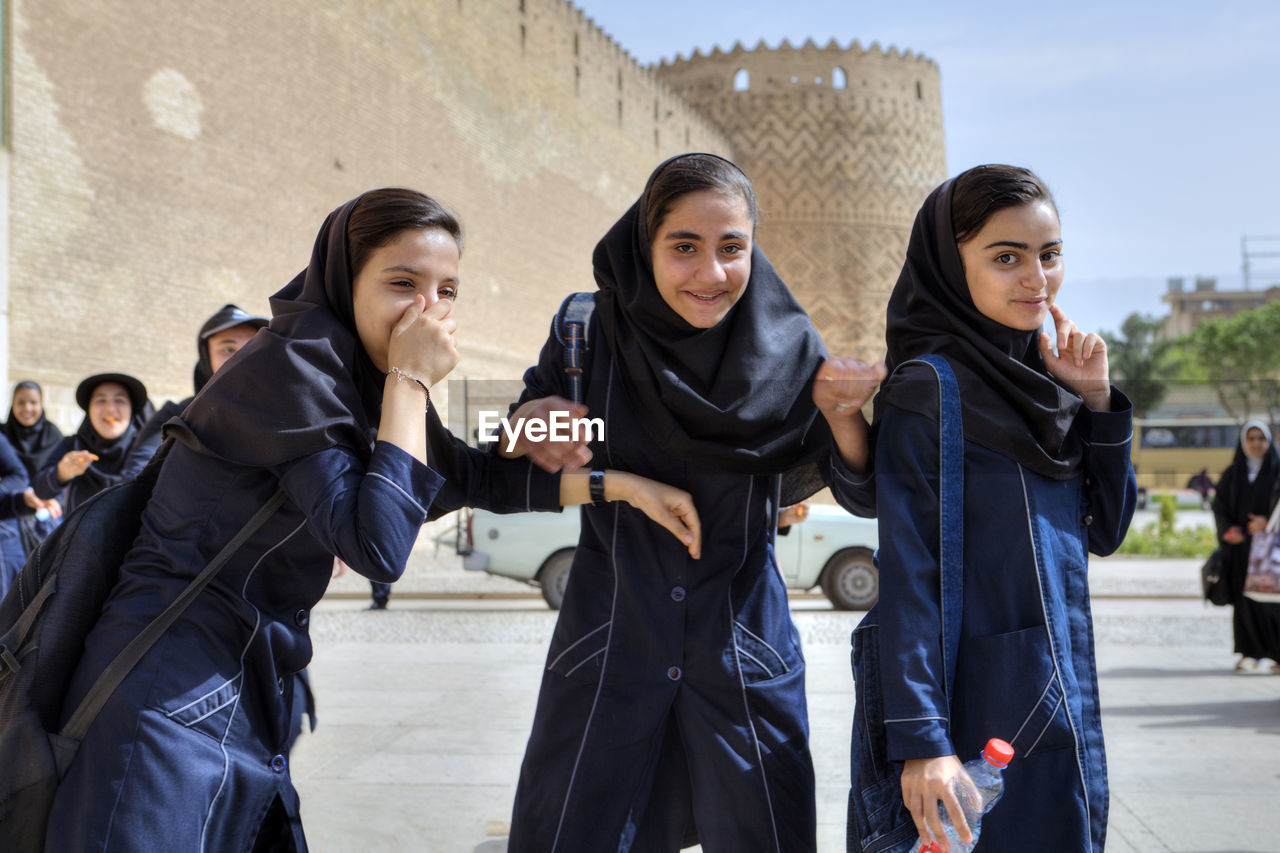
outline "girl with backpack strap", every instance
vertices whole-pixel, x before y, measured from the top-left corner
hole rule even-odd
[[[855,633],[855,718],[849,827],[849,851],[907,851],[932,838],[947,849],[937,809],[943,803],[958,829],[964,823],[951,788],[963,761],[977,757],[989,737],[1010,741],[1017,754],[1005,773],[1005,797],[983,820],[978,851],[1010,851],[1047,838],[1054,849],[1100,853],[1105,841],[1108,795],[1087,579],[1087,553],[1108,554],[1120,546],[1136,505],[1136,483],[1129,456],[1133,414],[1128,399],[1109,382],[1105,342],[1076,328],[1055,303],[1064,275],[1062,235],[1055,203],[1040,179],[1025,169],[982,165],[944,183],[927,198],[915,221],[904,266],[889,303],[886,338],[891,375],[876,398],[874,469],[880,536],[880,600]],[[947,525],[946,472],[940,465],[939,378],[925,358],[940,358],[956,377],[962,435],[963,485],[957,526]],[[961,595],[949,596],[942,585],[947,549],[960,543]],[[1050,314],[1056,326],[1056,350],[1041,326]]]
[[[460,225],[432,198],[408,189],[368,192],[333,211],[321,226],[309,266],[271,299],[273,320],[216,372],[183,413],[164,427],[172,443],[142,517],[142,527],[91,635],[64,701],[64,714],[77,707],[101,672],[278,489],[284,501],[248,538],[122,681],[92,721],[55,795],[45,847],[49,850],[172,850],[193,851],[306,850],[297,801],[286,758],[294,678],[310,660],[309,613],[328,585],[333,554],[370,579],[391,582],[402,574],[422,522],[470,502],[499,511],[558,508],[578,483],[468,449],[444,429],[430,404],[429,390],[456,365],[454,300],[459,293]],[[684,492],[633,478],[624,497],[646,496],[651,504],[692,509]]]
[[[602,419],[605,431],[584,448],[526,441],[516,448],[549,466],[591,464],[630,471],[680,486],[692,493],[705,531],[700,555],[681,547],[637,513],[618,505],[588,507],[552,642],[515,799],[509,846],[513,853],[599,851],[674,851],[697,841],[708,851],[812,851],[816,845],[815,782],[808,742],[804,659],[771,543],[777,511],[828,484],[840,489],[866,461],[865,421],[859,412],[884,370],[828,356],[815,328],[755,242],[756,200],[749,179],[734,164],[711,154],[674,157],[654,170],[640,198],[603,236],[592,259],[597,283],[581,379],[583,406],[572,409],[565,338],[554,325],[537,364],[528,370],[517,416],[553,409]],[[598,475],[606,495],[615,474]]]

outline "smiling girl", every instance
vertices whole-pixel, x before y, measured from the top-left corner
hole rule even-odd
[[[147,403],[147,394],[144,384],[127,374],[108,373],[87,377],[77,387],[76,400],[86,414],[76,434],[65,438],[47,453],[44,468],[34,477],[33,488],[37,497],[47,500],[61,497],[62,509],[68,513],[84,500],[109,486],[136,475],[144,467],[154,451],[154,446],[139,447],[135,444],[141,418]]]
[[[1002,851],[1025,848],[1030,832],[1057,850],[1102,851],[1105,836],[1108,796],[1087,580],[1087,553],[1110,554],[1124,538],[1135,505],[1136,484],[1129,458],[1132,407],[1109,382],[1106,346],[1098,335],[1079,331],[1055,303],[1064,277],[1063,244],[1056,205],[1040,178],[1023,168],[978,166],[941,185],[927,198],[915,221],[904,266],[889,303],[886,339],[891,373],[876,401],[875,486],[880,532],[880,601],[855,635],[855,659],[861,662],[867,627],[878,626],[879,685],[866,671],[855,673],[868,736],[854,738],[849,850],[908,850],[932,838],[948,848],[937,810],[940,802],[962,828],[952,784],[990,737],[1012,743],[1017,755],[1005,772],[1005,797],[984,819],[977,850]],[[939,499],[939,379],[931,367],[911,359],[941,355],[958,379],[963,436],[963,604],[952,696],[947,695],[944,678],[940,584],[941,509]],[[1050,315],[1057,329],[1052,337],[1040,328]],[[892,822],[897,845],[879,831]]]
[[[884,369],[828,357],[816,330],[755,241],[757,206],[751,182],[733,163],[709,154],[688,154],[671,159],[654,170],[641,197],[602,238],[592,259],[597,282],[581,413],[604,420],[604,434],[587,447],[523,441],[517,448],[551,469],[591,462],[672,483],[692,492],[704,533],[701,551],[682,547],[639,514],[621,506],[597,504],[583,511],[582,529],[550,650],[515,801],[509,848],[513,853],[599,851],[666,853],[699,841],[706,851],[812,851],[815,847],[815,780],[808,744],[804,659],[771,542],[777,512],[829,483],[839,490],[867,460],[866,425],[860,411]],[[569,409],[562,348],[554,329],[537,365],[528,370],[519,416],[546,409]],[[606,495],[617,474],[603,470],[596,476]]]

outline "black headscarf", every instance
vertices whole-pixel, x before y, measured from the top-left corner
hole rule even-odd
[[[741,473],[775,473],[813,460],[830,446],[825,424],[814,430],[818,412],[811,399],[812,379],[827,354],[815,327],[753,241],[750,277],[742,295],[718,325],[705,330],[690,325],[666,304],[658,290],[651,267],[642,196],[598,243],[592,260],[598,289],[593,327],[601,331],[637,410],[645,413],[644,428],[663,450],[678,458]],[[662,172],[665,162],[650,176],[649,185]]]
[[[1042,475],[1062,480],[1074,476],[1082,464],[1083,446],[1071,428],[1083,398],[1059,384],[1048,373],[1038,348],[1038,331],[1013,330],[981,314],[972,301],[952,227],[951,206],[954,180],[948,180],[931,193],[918,213],[911,233],[906,260],[888,304],[886,329],[888,379],[876,399],[877,422],[886,403],[936,419],[937,392],[893,372],[901,363],[929,353],[944,356],[955,373],[959,384],[965,439],[997,452]]]
[[[58,427],[47,419],[42,407],[41,414],[36,423],[30,426],[24,426],[16,419],[12,405],[7,420],[0,428],[0,431],[8,438],[27,470],[29,478],[33,479],[46,460],[47,453],[64,437]],[[34,389],[43,398],[42,390],[38,384],[29,380],[17,383],[15,390]]]
[[[370,456],[381,409],[384,375],[375,367],[359,341],[354,318],[353,285],[347,250],[347,223],[358,197],[331,212],[319,230],[309,266],[271,298],[272,320],[208,381],[180,418],[170,421],[165,430],[183,443],[205,449],[226,460],[249,466],[270,467],[335,446],[346,447],[367,463]]]
[[[1269,516],[1273,508],[1272,491],[1280,471],[1280,459],[1268,426],[1261,421],[1251,420],[1242,427],[1232,463],[1223,473],[1218,484],[1215,504],[1230,523],[1226,526],[1246,524],[1249,514]],[[1268,439],[1268,447],[1261,459],[1256,462],[1256,472],[1252,480],[1249,476],[1250,460],[1243,448],[1248,432],[1255,428],[1261,431]]]
[[[76,479],[78,484],[93,483],[97,475],[109,475],[107,479],[97,482],[92,494],[119,480],[117,476],[123,468],[139,429],[139,416],[131,415],[127,429],[118,438],[108,439],[100,435],[92,425],[90,416],[86,414],[75,434],[77,449],[87,450],[98,457],[85,472]]]

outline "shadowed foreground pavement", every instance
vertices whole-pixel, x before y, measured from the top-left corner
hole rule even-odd
[[[318,853],[425,851],[432,853],[493,853],[504,850],[510,808],[554,616],[527,586],[466,573],[442,549],[439,556],[419,555],[385,612],[365,612],[367,584],[342,577],[311,619],[316,654],[311,670],[319,706],[319,729],[301,738],[292,758],[310,847]],[[1280,677],[1233,675],[1229,608],[1206,608],[1196,597],[1198,561],[1095,560],[1091,567],[1102,703],[1112,789],[1109,852],[1261,853],[1277,849],[1275,816],[1280,793]],[[853,691],[848,668],[848,637],[862,614],[832,612],[821,598],[804,595],[792,602],[808,660],[808,696],[818,788],[819,851],[843,852],[848,746]],[[1029,826],[1028,849],[1053,851],[1051,839],[1037,839]],[[459,598],[466,593],[517,597]]]

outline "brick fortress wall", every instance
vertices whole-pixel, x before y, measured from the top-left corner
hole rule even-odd
[[[173,0],[16,0],[12,5],[9,320],[9,381],[32,377],[45,385],[50,417],[67,429],[81,420],[72,395],[77,381],[94,372],[123,369],[145,380],[155,402],[189,395],[199,323],[229,300],[266,314],[268,297],[306,265],[317,228],[329,210],[369,187],[404,184],[431,193],[460,214],[466,231],[459,316],[463,361],[455,376],[515,378],[535,359],[555,308],[567,292],[594,288],[589,259],[596,241],[638,194],[649,171],[663,158],[692,148],[733,156],[727,138],[565,0],[233,0],[209,5]]]
[[[783,42],[777,49],[741,47],[662,62],[657,76],[726,133],[739,163],[752,179],[763,211],[758,236],[762,248],[814,320],[833,354],[854,355],[868,361],[883,357],[885,306],[903,261],[911,226],[921,201],[946,176],[939,70],[925,57],[873,45],[865,50],[856,42],[843,49],[834,40],[823,48],[810,41],[797,48]]]

